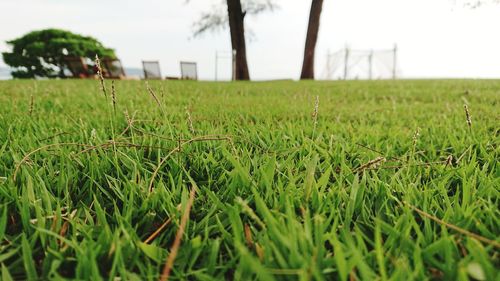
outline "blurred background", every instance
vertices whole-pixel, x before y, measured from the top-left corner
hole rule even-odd
[[[397,43],[397,69],[399,78],[500,78],[500,39],[497,32],[500,22],[500,4],[491,1],[477,7],[461,1],[443,0],[324,0],[321,22],[316,49],[315,64],[317,79],[336,78],[327,75],[332,71],[328,55],[348,48],[363,50],[392,49]],[[179,61],[195,61],[198,66],[198,78],[202,80],[215,80],[216,51],[222,54],[231,50],[229,28],[194,36],[194,25],[203,13],[219,9],[224,10],[224,1],[216,0],[105,0],[0,0],[0,52],[9,51],[9,46],[4,42],[21,36],[31,31],[47,28],[59,28],[96,38],[106,46],[114,49],[124,65],[126,74],[142,75],[142,60],[156,60],[160,62],[162,74],[168,76],[179,76]],[[247,33],[247,56],[251,80],[296,79],[300,77],[311,0],[277,0],[275,9],[245,18],[245,26]],[[218,59],[218,79],[228,81],[231,77],[231,59]],[[0,60],[0,76],[4,79],[8,78],[10,72],[5,63]]]

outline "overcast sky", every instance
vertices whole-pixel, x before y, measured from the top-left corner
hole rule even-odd
[[[316,58],[316,73],[318,77],[324,72],[327,50],[335,51],[347,45],[355,49],[390,48],[397,42],[399,51],[398,61],[401,74],[405,77],[447,77],[500,78],[500,5],[487,5],[477,9],[468,9],[453,0],[325,0],[324,4]],[[227,29],[217,33],[208,33],[199,38],[192,38],[192,24],[202,12],[221,0],[191,0],[187,5],[185,0],[0,0],[0,51],[8,50],[4,41],[20,36],[29,31],[51,27],[60,28],[95,37],[109,47],[113,47],[126,67],[141,67],[141,60],[160,60],[163,75],[179,76],[179,60],[198,61],[200,79],[214,79],[215,50],[230,51],[230,41]],[[276,11],[249,18],[245,25],[255,34],[247,46],[250,71],[252,79],[299,78],[305,37],[311,0],[276,0],[280,8]],[[220,76],[230,77],[230,62],[219,63]]]

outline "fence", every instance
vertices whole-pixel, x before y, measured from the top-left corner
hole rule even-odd
[[[328,52],[326,58],[326,65],[322,77],[327,80],[342,79],[346,80],[351,79],[366,79],[370,80],[375,79],[396,79],[400,76],[400,71],[398,68],[398,61],[397,57],[398,51],[397,45],[395,45],[393,49],[373,50],[363,50],[351,49],[347,47],[341,50],[332,53]]]

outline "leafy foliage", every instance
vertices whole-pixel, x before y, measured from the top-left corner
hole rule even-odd
[[[15,69],[12,73],[13,77],[18,78],[51,77],[65,77],[64,70],[66,66],[64,59],[66,56],[73,57],[78,57],[93,58],[97,55],[103,57],[115,58],[115,54],[113,50],[105,47],[98,41],[91,37],[78,35],[65,30],[55,29],[45,29],[47,30],[33,31],[21,37],[7,42],[12,47],[12,51],[2,53],[5,63]]]
[[[198,36],[208,31],[216,31],[227,28],[228,24],[228,15],[227,11],[226,0],[224,0],[217,4],[213,5],[210,11],[202,13],[200,17],[193,25],[194,32],[194,36]],[[242,0],[241,2],[244,15],[256,15],[265,11],[272,10],[276,9],[276,5],[273,0]]]
[[[490,5],[493,5],[500,4],[500,0],[454,0],[455,4],[456,5],[460,5],[468,8],[475,9]]]

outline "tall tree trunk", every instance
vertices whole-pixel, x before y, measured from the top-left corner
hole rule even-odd
[[[243,13],[240,0],[227,0],[228,15],[230,30],[232,49],[236,51],[235,68],[235,80],[250,80],[246,55],[246,48],[244,28],[244,21],[245,13]]]
[[[306,39],[304,52],[303,67],[302,65],[301,79],[314,79],[314,67],[315,49],[317,41],[319,28],[320,24],[320,16],[322,10],[323,0],[312,0]]]

